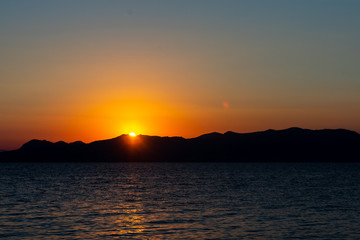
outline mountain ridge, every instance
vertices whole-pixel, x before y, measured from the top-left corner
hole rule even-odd
[[[351,130],[341,129],[329,129],[313,130],[294,127],[281,130],[270,130],[247,133],[238,133],[230,131],[223,133],[214,132],[201,135],[194,138],[149,136],[141,135],[134,137],[124,134],[114,138],[85,143],[79,141],[67,143],[62,140],[54,143],[46,140],[33,139],[24,144],[18,150],[0,152],[0,161],[23,161],[36,162],[41,161],[59,162],[68,161],[85,162],[89,161],[122,162],[147,162],[158,161],[165,162],[190,161],[205,162],[209,161],[242,162],[269,162],[273,161],[288,162],[319,162],[326,161],[349,162],[359,162],[360,134]]]

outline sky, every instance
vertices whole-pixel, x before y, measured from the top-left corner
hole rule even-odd
[[[31,139],[63,140],[68,142],[80,140],[87,142],[115,137],[132,131],[147,135],[195,137],[208,132],[248,132],[297,127],[314,129],[335,128],[344,128],[360,132],[360,0],[296,0],[292,1],[184,0],[142,1],[42,0],[1,0],[0,5],[0,149],[15,149]]]

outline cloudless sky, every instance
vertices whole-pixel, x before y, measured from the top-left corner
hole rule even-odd
[[[360,1],[356,0],[234,1],[228,0],[130,1],[74,1],[2,0],[0,4],[0,149],[13,149],[33,138],[55,141],[63,140],[68,141],[82,140],[86,142],[113,137],[132,131],[150,135],[195,137],[204,133],[215,131],[222,132],[228,131],[245,132],[285,128],[295,126],[314,129],[331,128],[345,128],[360,132]]]

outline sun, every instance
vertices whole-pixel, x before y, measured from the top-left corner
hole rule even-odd
[[[137,135],[135,132],[131,132],[130,131],[129,136],[134,137]]]

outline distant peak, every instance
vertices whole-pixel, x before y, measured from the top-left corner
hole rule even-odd
[[[300,131],[307,130],[299,127],[291,127],[284,130],[289,131]]]
[[[277,131],[273,129],[269,129],[264,132],[272,132]]]
[[[46,145],[51,145],[52,143],[52,142],[45,140],[44,140],[33,139],[28,142],[22,145],[21,149],[25,149],[29,148],[40,147]]]
[[[28,142],[24,144],[31,144],[46,143],[52,143],[52,142],[45,140],[33,139]]]
[[[222,134],[218,132],[210,132],[212,133],[207,133],[199,136],[199,138],[209,137],[216,136],[221,136]]]
[[[228,135],[234,135],[239,133],[237,133],[232,131],[228,131],[223,134]]]

